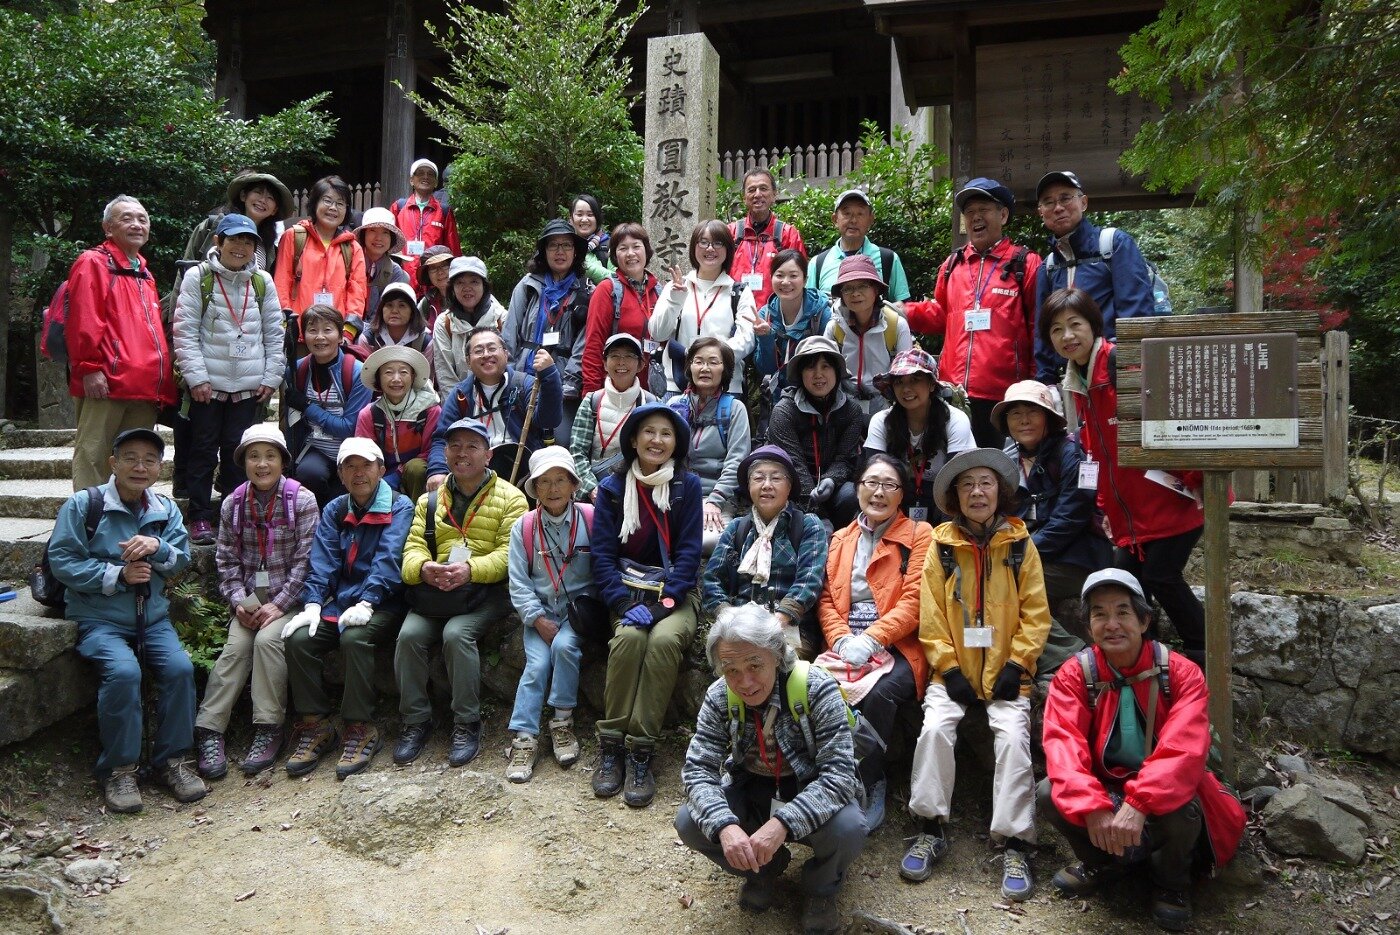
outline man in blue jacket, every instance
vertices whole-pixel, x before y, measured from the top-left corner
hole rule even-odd
[[[285,769],[292,777],[310,772],[336,743],[336,734],[329,720],[332,705],[323,687],[323,657],[338,646],[342,649],[345,679],[341,711],[344,733],[342,755],[337,766],[337,777],[343,779],[366,768],[382,744],[377,729],[371,722],[375,700],[373,676],[376,643],[393,638],[392,631],[401,618],[400,560],[413,517],[414,503],[384,483],[385,463],[381,448],[371,439],[351,436],[343,441],[337,455],[338,474],[348,493],[333,499],[323,510],[312,547],[302,612],[285,624],[283,634],[293,707],[299,712]]]
[[[1085,219],[1088,200],[1078,176],[1073,171],[1054,171],[1042,176],[1037,185],[1038,214],[1051,234],[1050,249],[1037,276],[1037,310],[1051,292],[1071,286],[1088,292],[1099,306],[1103,316],[1105,339],[1114,339],[1116,319],[1154,315],[1153,277],[1132,235],[1116,228],[1106,244],[1101,236],[1102,229]],[[1036,336],[1036,378],[1045,383],[1056,383],[1065,363],[1052,347]]]
[[[433,491],[443,484],[450,473],[445,452],[447,430],[460,419],[474,419],[483,423],[490,434],[489,443],[495,455],[502,446],[523,443],[527,455],[546,445],[555,443],[554,430],[563,420],[563,396],[560,372],[549,352],[541,348],[535,351],[532,360],[533,375],[508,369],[506,348],[498,331],[488,327],[478,327],[469,332],[466,348],[470,374],[445,394],[429,455],[427,490]],[[530,407],[532,389],[536,380],[541,381],[528,434],[522,439],[525,416]],[[508,478],[508,469],[500,472]]]
[[[142,673],[154,683],[158,698],[151,764],[155,778],[180,802],[202,799],[208,790],[187,762],[193,743],[195,696],[192,664],[170,621],[164,582],[187,566],[190,558],[187,534],[180,513],[170,499],[148,491],[160,474],[165,442],[151,429],[135,428],[117,434],[108,462],[112,475],[106,484],[77,491],[60,509],[48,548],[52,573],[66,588],[66,615],[78,625],[77,652],[96,666],[99,680],[97,711],[102,750],[95,767],[109,811],[124,813],[139,812],[143,805],[136,780],[142,745]],[[100,498],[100,512],[93,535],[87,535],[90,500]]]

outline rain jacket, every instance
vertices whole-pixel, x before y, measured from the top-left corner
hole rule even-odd
[[[540,311],[544,282],[540,275],[528,272],[519,282],[512,293],[505,323],[501,330],[509,359],[520,368],[529,368],[539,341],[549,334],[558,332],[558,345],[545,348],[555,360],[560,372],[564,398],[574,400],[581,398],[582,364],[586,321],[594,284],[584,276],[578,276],[575,287],[547,321]]]
[[[403,464],[415,458],[427,460],[432,438],[439,423],[441,407],[433,390],[426,387],[410,390],[402,411],[391,414],[387,398],[382,396],[360,410],[355,423],[354,435],[371,439],[379,445],[385,456],[386,479],[390,479],[402,468]],[[384,433],[375,432],[374,413],[376,409],[383,413]]]
[[[771,294],[771,282],[772,262],[778,252],[793,248],[806,258],[807,252],[800,231],[793,223],[778,220],[773,214],[761,230],[754,227],[747,216],[729,223],[729,229],[735,240],[735,254],[730,273],[735,280],[742,282],[745,275],[755,273],[762,275],[762,287],[753,291],[755,304],[760,307],[767,303]],[[782,225],[777,238],[772,235],[776,225]]]
[[[374,497],[362,515],[357,515],[348,493],[336,497],[323,509],[313,542],[303,602],[320,604],[324,621],[337,622],[341,613],[361,601],[367,602],[377,611],[399,609],[402,592],[400,560],[414,514],[414,505],[408,498],[395,492],[381,479]]]
[[[608,339],[616,333],[627,333],[642,341],[644,349],[650,337],[649,321],[657,305],[661,291],[661,285],[655,276],[646,272],[643,293],[639,295],[629,282],[622,280],[622,293],[615,330],[613,319],[613,301],[614,283],[619,280],[620,273],[613,273],[599,283],[594,289],[589,303],[582,360],[582,389],[585,394],[601,389],[606,375],[604,364],[604,348]],[[644,366],[641,377],[645,380],[646,370]]]
[[[890,303],[877,304],[873,313],[871,325],[862,333],[852,324],[849,312],[838,299],[833,304],[833,313],[823,333],[837,343],[845,360],[847,372],[853,382],[863,412],[870,414],[890,406],[890,401],[876,389],[873,382],[875,377],[890,370],[894,357],[914,347],[907,322]],[[885,331],[892,325],[896,330],[892,350]]]
[[[283,307],[291,309],[299,314],[315,303],[315,294],[324,290],[331,294],[331,303],[345,318],[365,316],[368,288],[363,251],[350,228],[339,229],[328,246],[324,244],[312,221],[307,219],[287,229],[280,240],[274,280]],[[299,263],[294,263],[296,231],[299,227],[305,231],[306,239]],[[351,244],[351,262],[348,277],[341,244],[347,241]]]
[[[488,411],[481,409],[480,396],[476,391],[476,378],[470,373],[452,389],[444,391],[438,429],[432,436],[429,475],[449,474],[445,453],[447,429],[458,419],[470,418],[488,422],[496,418],[505,418],[507,439],[513,442],[522,442],[529,453],[560,440],[546,440],[546,432],[563,418],[558,366],[551,366],[537,375],[508,370],[505,378],[506,384],[495,399],[496,409]],[[527,438],[521,439],[525,415],[529,407],[531,390],[537,378],[541,381],[536,407]]]
[[[802,339],[811,336],[824,334],[831,317],[831,302],[826,294],[810,288],[803,290],[803,306],[791,327],[784,322],[778,297],[774,296],[762,307],[760,313],[773,327],[767,335],[757,337],[753,360],[757,373],[763,378],[775,373],[771,395],[775,403],[786,384],[785,368],[790,357]]]
[[[1023,472],[1020,482],[1021,499],[1017,514],[1027,525],[1043,564],[1068,563],[1093,572],[1112,565],[1111,546],[1096,528],[1095,492],[1078,487],[1080,465],[1084,460],[1084,451],[1076,440],[1064,434],[1046,436],[1039,446],[1029,472]],[[1009,438],[1003,451],[1021,468],[1020,447]]]

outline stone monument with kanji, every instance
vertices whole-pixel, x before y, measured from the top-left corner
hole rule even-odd
[[[656,37],[648,40],[645,131],[646,160],[643,202],[645,221],[654,251],[653,269],[664,281],[671,266],[689,269],[689,236],[696,222],[715,217],[716,180],[718,173],[717,143],[719,55],[702,33]]]

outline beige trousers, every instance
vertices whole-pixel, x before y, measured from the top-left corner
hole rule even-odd
[[[105,483],[112,473],[109,467],[113,439],[122,431],[133,428],[154,428],[158,409],[153,402],[80,398],[75,399],[76,433],[72,466],[73,487],[75,491]]]
[[[275,726],[283,723],[288,693],[287,668],[281,634],[283,626],[303,608],[299,605],[260,630],[254,631],[245,627],[234,618],[230,623],[227,641],[209,677],[205,695],[196,717],[196,726],[219,733],[226,732],[232,710],[251,674],[254,724]]]

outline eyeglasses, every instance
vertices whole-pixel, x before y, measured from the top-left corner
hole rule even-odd
[[[127,468],[133,468],[139,466],[149,469],[158,469],[162,461],[158,458],[142,458],[130,455],[126,455],[118,458],[118,463]]]
[[[489,344],[481,344],[472,348],[471,353],[471,357],[476,357],[493,356],[503,350],[503,345],[495,343]]]
[[[867,292],[875,290],[875,286],[872,282],[866,281],[855,281],[841,285],[841,294],[853,292]]]
[[[546,250],[550,252],[565,252],[573,249],[574,245],[570,242],[560,242],[546,245]]]
[[[323,197],[317,203],[322,207],[337,210],[344,210],[348,207],[346,203],[327,197]]]
[[[776,486],[789,480],[788,475],[781,473],[773,474],[751,474],[749,480],[750,484],[756,484],[760,486]]]
[[[1038,203],[1038,207],[1042,210],[1051,210],[1057,206],[1067,207],[1075,203],[1082,193],[1065,193],[1057,198],[1049,198],[1041,199]]]
[[[977,481],[961,481],[956,486],[957,490],[964,493],[969,493],[975,490],[988,491],[996,489],[998,485],[996,479],[984,479]]]
[[[697,242],[698,247],[705,250],[714,249],[724,249],[726,245],[723,242],[707,240],[702,239]]]
[[[884,481],[874,478],[867,478],[860,481],[861,486],[872,492],[891,492],[902,489],[902,485],[896,481]]]

